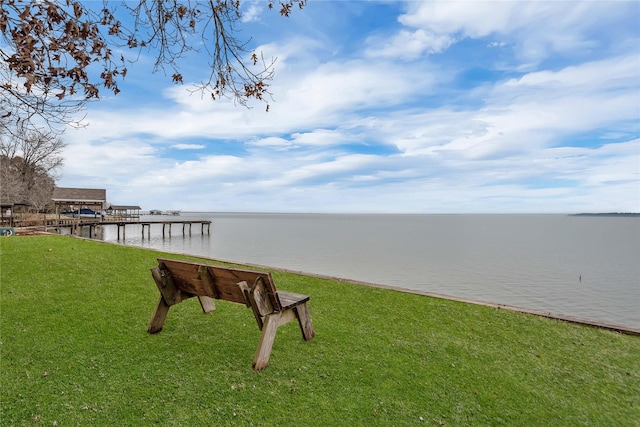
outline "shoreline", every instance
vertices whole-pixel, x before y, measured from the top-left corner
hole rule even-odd
[[[580,325],[609,330],[627,335],[640,336],[640,328],[581,318],[538,310],[504,304],[494,303],[470,298],[466,298],[437,293],[375,283],[343,278],[334,276],[312,273],[296,270],[276,267],[235,260],[223,259],[185,253],[154,249],[120,243],[105,241],[100,242],[111,244],[122,245],[147,250],[191,257],[222,263],[240,265],[258,269],[263,269],[301,275],[316,278],[330,280],[362,286],[365,286],[413,294],[448,300],[517,312]],[[95,239],[86,239],[95,241]]]
[[[357,280],[290,269],[234,260],[224,259],[186,253],[155,249],[111,241],[99,240],[80,236],[66,235],[68,237],[120,246],[125,246],[144,250],[191,257],[222,263],[240,265],[258,269],[263,269],[301,275],[316,278],[336,281],[338,282],[389,290],[477,305],[527,314],[585,326],[609,330],[627,335],[640,336],[640,328],[629,326],[581,318],[573,316],[558,314],[550,312],[505,304],[495,303],[471,298],[467,298],[432,292]],[[42,232],[36,232],[22,235],[61,235],[56,233]]]
[[[610,330],[627,335],[640,336],[640,328],[580,318],[568,315],[556,314],[549,312],[504,304],[494,303],[468,298],[459,297],[443,294],[375,283],[324,275],[289,269],[235,261],[221,259],[183,253],[175,253],[173,254],[200,258],[211,261],[240,265],[261,269],[265,269],[287,273],[296,274],[322,279],[337,281],[343,283],[365,286],[436,298],[483,306],[522,313],[591,327]]]

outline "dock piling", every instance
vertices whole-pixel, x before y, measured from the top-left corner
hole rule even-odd
[[[186,237],[187,225],[189,236],[192,236],[192,227],[194,223],[201,225],[201,235],[204,235],[205,225],[207,228],[207,234],[210,235],[210,231],[211,221],[160,221],[154,222],[144,221],[103,221],[97,220],[91,221],[72,219],[74,220],[67,220],[47,221],[45,226],[50,227],[60,232],[61,229],[68,228],[73,235],[80,234],[80,227],[89,227],[89,235],[91,239],[96,236],[96,227],[100,226],[113,225],[117,226],[117,240],[126,240],[126,225],[139,225],[142,227],[141,236],[144,240],[145,234],[145,227],[147,231],[147,237],[151,240],[151,224],[162,224],[162,237],[165,238],[168,231],[169,238],[172,236],[172,224],[182,224],[182,234]]]

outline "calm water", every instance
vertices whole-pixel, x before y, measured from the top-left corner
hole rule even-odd
[[[127,226],[125,244],[295,270],[528,308],[640,328],[640,218],[600,217],[582,217],[559,215],[349,215],[184,213],[179,217],[149,217],[148,220],[212,220],[211,235],[201,236],[199,226],[193,225],[192,236],[182,237],[182,226],[173,226],[172,237],[162,238],[162,226],[152,226],[151,239],[142,238],[140,226]],[[105,240],[117,240],[116,229],[107,226],[103,232]]]

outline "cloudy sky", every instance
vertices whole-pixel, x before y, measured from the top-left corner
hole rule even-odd
[[[215,102],[188,93],[192,83],[208,77],[206,56],[192,56],[183,70],[185,84],[177,87],[163,74],[150,75],[152,58],[142,57],[129,71],[119,94],[92,104],[86,112],[87,128],[65,132],[66,162],[58,186],[106,188],[109,203],[139,205],[144,209],[179,209],[188,211],[398,213],[567,213],[591,211],[640,211],[640,2],[596,1],[385,2],[309,0],[308,7],[286,19],[267,9],[264,2],[244,1],[243,37],[252,37],[251,44],[267,58],[277,58],[269,113],[259,102],[248,109],[224,100]]]

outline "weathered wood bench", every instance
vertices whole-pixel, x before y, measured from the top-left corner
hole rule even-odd
[[[158,266],[150,270],[160,293],[160,297],[148,329],[149,333],[154,334],[162,330],[170,306],[177,304],[188,298],[197,297],[205,314],[215,310],[214,299],[223,300],[243,304],[252,309],[261,335],[253,363],[253,370],[260,370],[267,367],[277,328],[297,318],[304,339],[308,341],[315,335],[307,305],[310,296],[275,290],[276,288],[270,273],[175,260],[158,258]]]

